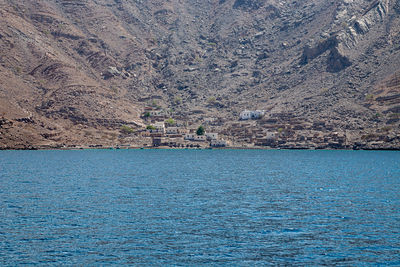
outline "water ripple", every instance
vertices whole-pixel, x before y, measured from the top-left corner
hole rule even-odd
[[[26,265],[176,265],[180,266],[215,265],[285,265],[313,266],[318,265],[360,266],[371,265],[400,265],[400,152],[330,151],[287,151],[181,150],[123,150],[119,151],[95,150],[91,151],[0,151],[0,217],[0,264],[5,266]]]

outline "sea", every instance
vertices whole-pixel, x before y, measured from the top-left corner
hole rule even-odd
[[[118,266],[122,265],[139,266],[400,266],[400,151],[388,151],[219,150],[120,150],[37,151],[0,151],[0,266],[38,265],[43,266]]]

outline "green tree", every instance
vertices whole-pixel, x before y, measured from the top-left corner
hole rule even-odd
[[[126,125],[122,125],[124,126],[121,126],[121,132],[125,134],[130,134],[134,132],[134,130],[130,127]]]
[[[182,102],[182,98],[180,96],[176,96],[174,99],[174,103],[177,105],[181,104]]]
[[[374,95],[372,94],[367,94],[366,96],[366,100],[369,101],[373,101],[374,99]]]
[[[156,128],[155,127],[151,125],[147,125],[146,129],[149,130],[155,130]]]
[[[165,119],[165,123],[169,125],[175,125],[176,123],[174,119],[170,118],[166,120]]]
[[[211,98],[210,96],[207,100],[208,104],[212,104],[211,105],[216,103],[216,99],[213,95]]]
[[[197,135],[204,135],[205,134],[205,130],[203,126],[201,126],[203,125],[199,126],[196,132]]]

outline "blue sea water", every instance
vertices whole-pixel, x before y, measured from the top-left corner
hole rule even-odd
[[[294,151],[234,150],[86,150],[82,151],[0,151],[0,266],[29,265],[135,265],[140,266],[159,265],[199,266],[206,265],[252,266],[257,265],[336,266],[400,266],[400,153],[377,151]]]

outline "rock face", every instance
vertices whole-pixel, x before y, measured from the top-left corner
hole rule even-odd
[[[330,72],[339,72],[351,65],[351,63],[349,59],[345,56],[341,54],[337,48],[334,48],[330,50],[327,61],[327,71]]]
[[[395,3],[393,7],[395,11],[399,14],[400,14],[400,1],[398,0],[396,1],[395,2]]]
[[[340,53],[338,47],[339,43],[336,36],[335,36],[322,41],[314,47],[307,46],[303,49],[303,53],[300,62],[300,64],[304,65],[308,63],[312,60],[323,54],[327,51],[329,51],[329,54],[327,58],[326,67],[327,72],[339,72],[347,67],[351,65],[349,58]]]
[[[0,0],[0,122],[0,147],[33,147],[39,145],[55,146],[81,144],[99,144],[110,145],[121,142],[120,135],[121,124],[139,130],[145,123],[141,115],[145,107],[152,106],[167,110],[169,115],[199,125],[206,119],[213,118],[223,128],[224,124],[236,121],[241,110],[268,110],[267,114],[295,114],[296,120],[312,122],[324,120],[336,122],[327,131],[354,131],[353,136],[367,135],[389,126],[393,135],[399,131],[398,112],[400,91],[396,83],[400,67],[400,3],[396,0],[285,1],[271,0],[210,0],[130,1],[88,0],[80,1],[66,0],[16,1]]]
[[[308,45],[304,47],[303,52],[300,63],[304,65],[308,63],[312,60],[316,58],[324,53],[329,50],[337,50],[337,48],[338,42],[336,37],[332,37],[318,43],[316,46],[312,47]]]
[[[250,10],[256,10],[263,6],[264,2],[265,1],[251,0],[236,0],[233,5],[234,10],[235,9]]]

